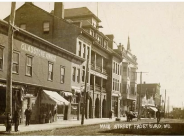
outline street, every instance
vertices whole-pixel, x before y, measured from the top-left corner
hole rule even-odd
[[[135,118],[134,120],[130,122],[122,121],[116,121],[108,123],[96,124],[89,125],[85,126],[77,126],[62,128],[58,128],[58,129],[30,132],[26,132],[17,134],[15,135],[28,136],[44,136],[42,135],[49,136],[86,136],[84,135],[91,136],[95,136],[99,135],[104,136],[109,136],[113,135],[117,136],[124,135],[184,135],[183,126],[184,128],[184,120],[174,119],[161,119],[161,123],[160,124],[156,124],[156,119],[144,119],[137,121]]]

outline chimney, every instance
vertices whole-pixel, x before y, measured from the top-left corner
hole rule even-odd
[[[33,2],[25,2],[25,4],[32,4],[33,6]]]
[[[64,19],[64,6],[63,2],[55,2],[54,5],[54,15],[60,18]]]
[[[107,42],[109,43],[108,44],[109,48],[113,49],[114,36],[115,35],[111,34],[109,35],[105,35],[111,40]]]

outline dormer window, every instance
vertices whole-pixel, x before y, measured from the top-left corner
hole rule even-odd
[[[50,29],[50,25],[49,22],[44,22],[43,25],[43,32],[45,33],[49,33]]]

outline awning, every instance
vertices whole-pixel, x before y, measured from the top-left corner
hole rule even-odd
[[[151,107],[149,108],[155,112],[158,111],[157,108],[154,107]]]
[[[112,93],[112,96],[116,97],[120,97],[121,95],[117,93]]]
[[[49,104],[53,104],[56,105],[54,104],[61,105],[68,105],[69,103],[69,102],[56,92],[53,91],[43,90],[42,98],[41,103]]]

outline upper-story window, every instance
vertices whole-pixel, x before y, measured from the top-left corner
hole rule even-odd
[[[86,46],[87,45],[83,44],[83,58],[85,58],[86,54]]]
[[[85,80],[85,66],[83,66],[82,73],[82,82],[86,81]]]
[[[79,46],[78,55],[81,56],[81,48],[82,44],[79,40]]]
[[[50,29],[50,25],[49,22],[44,22],[43,25],[43,32],[45,33],[49,33]]]
[[[53,63],[49,62],[48,65],[48,80],[53,80]]]
[[[31,76],[32,76],[32,61],[33,57],[29,55],[27,55],[26,62],[26,75]]]
[[[95,36],[95,34],[93,30],[91,30],[91,34],[94,38]]]
[[[65,75],[65,67],[61,66],[60,70],[61,74],[61,81],[60,79],[61,83],[64,83]]]
[[[80,69],[77,69],[77,82],[80,83]]]
[[[19,73],[19,53],[17,52],[13,52],[13,67],[12,72],[15,73]]]
[[[26,30],[26,24],[22,24],[21,23],[20,28]]]
[[[76,67],[73,67],[73,72],[72,79],[75,83],[76,70]]]
[[[123,67],[123,76],[127,76],[127,67]]]
[[[105,39],[104,43],[104,47],[107,48],[108,47],[108,43]]]
[[[115,73],[115,62],[113,62],[113,73]]]
[[[89,59],[90,55],[90,47],[87,47],[87,59]]]
[[[103,43],[102,41],[102,37],[98,36],[98,41],[101,46]]]
[[[92,19],[92,25],[96,28],[97,23],[95,19],[93,17]]]
[[[3,49],[4,48],[0,47],[0,70],[4,69],[3,68]]]

